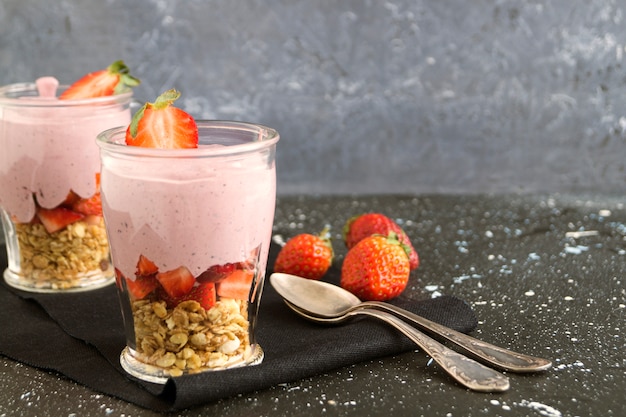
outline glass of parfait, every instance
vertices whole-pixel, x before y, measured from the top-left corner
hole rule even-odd
[[[102,97],[70,100],[60,100],[55,93],[68,89],[51,77],[42,77],[34,83],[11,84],[0,88],[0,215],[4,229],[8,259],[8,266],[3,275],[7,284],[22,290],[38,292],[80,291],[102,287],[114,282],[114,272],[110,262],[109,249],[100,205],[99,184],[100,165],[98,147],[93,143],[97,134],[107,129],[129,123],[132,92]]]
[[[101,151],[102,170],[101,183],[102,201],[128,343],[121,355],[121,364],[128,373],[144,380],[163,384],[169,377],[261,363],[264,355],[253,334],[265,276],[276,198],[275,149],[280,136],[275,130],[255,124],[221,121],[197,121],[199,147],[191,149],[162,149],[125,145],[126,128],[118,128],[105,131],[96,139]]]

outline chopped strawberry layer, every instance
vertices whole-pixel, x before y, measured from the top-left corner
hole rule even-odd
[[[149,275],[145,276],[138,276],[134,281],[127,279],[126,281],[126,285],[134,300],[139,300],[143,299],[151,293],[156,289],[159,283],[154,275]]]
[[[78,221],[84,218],[84,215],[73,211],[63,207],[59,207],[52,209],[46,209],[39,207],[37,211],[37,217],[41,222],[48,233],[54,233],[61,230],[69,225]]]
[[[155,263],[143,255],[140,255],[136,268],[136,276],[143,276],[156,274],[158,272],[158,268]]]
[[[217,293],[219,297],[232,298],[242,300],[248,300],[254,276],[254,272],[249,270],[236,270],[227,278],[221,281],[217,285]]]
[[[216,297],[215,284],[211,283],[202,283],[195,286],[185,295],[178,297],[171,297],[164,291],[162,292],[161,297],[166,303],[169,308],[173,308],[184,301],[197,301],[203,308],[207,310],[213,307],[216,302]]]
[[[87,215],[96,215],[101,216],[102,214],[101,197],[99,192],[88,198],[81,198],[76,201],[72,203],[71,208],[75,211],[82,214]]]
[[[59,205],[68,208],[72,207],[75,204],[81,199],[75,192],[71,191],[70,191],[66,197],[66,199]]]
[[[156,278],[159,282],[165,291],[170,297],[175,298],[181,297],[187,294],[191,290],[195,283],[195,278],[187,267],[182,266],[172,270],[157,273]]]
[[[43,224],[48,233],[58,232],[76,221],[82,220],[91,225],[100,225],[102,218],[102,213],[101,198],[99,190],[100,178],[100,173],[95,173],[96,185],[96,190],[93,196],[84,199],[74,192],[70,190],[64,200],[57,206],[53,208],[44,208],[39,205],[35,195],[36,207],[36,212],[30,224]]]
[[[134,280],[124,277],[120,271],[116,269],[117,284],[122,288],[121,282],[125,280],[125,285],[130,294],[131,300],[141,300],[149,297],[154,301],[162,300],[166,302],[168,308],[173,308],[182,302],[191,300],[196,301],[206,310],[212,308],[220,297],[248,300],[255,273],[253,268],[248,262],[238,262],[212,266],[197,277],[193,276],[189,269],[183,266],[169,271],[160,272],[158,267],[154,262],[143,255],[139,255]]]
[[[247,267],[245,263],[238,262],[236,263],[228,263],[221,265],[214,265],[209,268],[197,277],[198,282],[212,282],[216,283],[221,281],[230,276],[234,271],[242,269],[246,269]]]

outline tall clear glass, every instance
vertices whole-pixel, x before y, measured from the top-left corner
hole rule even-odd
[[[221,121],[197,121],[199,132],[199,149],[170,150],[125,146],[125,128],[109,130],[99,135],[97,142],[101,149],[102,171],[101,188],[104,214],[126,330],[127,346],[121,354],[121,364],[128,373],[144,380],[160,383],[180,375],[255,364],[263,360],[263,352],[253,336],[263,286],[273,222],[276,197],[275,151],[279,136],[275,130],[260,125]]]
[[[110,259],[108,243],[100,207],[98,186],[100,166],[98,147],[94,143],[96,136],[104,130],[129,123],[132,93],[100,98],[73,100],[57,100],[54,90],[47,96],[40,96],[36,83],[22,83],[0,87],[0,209],[8,256],[8,266],[3,275],[8,284],[22,290],[38,292],[81,291],[102,287],[115,281]]]

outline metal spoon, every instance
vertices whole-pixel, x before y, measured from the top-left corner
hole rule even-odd
[[[289,274],[275,273],[269,278],[272,284],[279,294],[293,305],[317,317],[330,318],[343,315],[351,311],[375,308],[381,310],[386,310],[412,322],[421,328],[444,338],[462,348],[473,355],[478,359],[504,370],[520,373],[542,371],[551,367],[551,361],[544,359],[526,355],[484,342],[434,322],[388,303],[376,302],[361,302],[356,296],[340,287],[325,282],[309,280]]]
[[[508,378],[502,374],[448,348],[389,313],[372,308],[352,310],[341,316],[333,318],[324,318],[311,315],[285,300],[285,303],[294,311],[305,318],[315,322],[327,324],[339,324],[357,315],[365,315],[375,317],[393,326],[418,345],[432,358],[451,376],[458,382],[467,388],[482,392],[502,392],[508,390],[510,386]]]
[[[502,374],[448,348],[417,330],[395,316],[386,312],[372,308],[351,310],[343,314],[325,318],[313,315],[285,300],[286,304],[303,317],[316,322],[328,324],[338,324],[356,315],[368,315],[382,320],[396,328],[418,345],[432,358],[451,376],[462,385],[472,390],[484,392],[499,392],[506,391],[510,386],[508,378]],[[276,278],[272,276],[270,280],[275,287]]]

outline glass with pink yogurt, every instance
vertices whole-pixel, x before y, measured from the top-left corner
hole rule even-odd
[[[125,324],[128,345],[121,354],[121,365],[130,374],[147,381],[163,383],[170,377],[261,363],[264,352],[255,340],[254,330],[266,269],[274,215],[276,195],[275,151],[279,136],[275,130],[255,124],[220,121],[197,121],[200,146],[196,149],[160,149],[126,146],[124,128],[108,130],[99,135],[97,142],[101,149],[102,171],[101,184],[102,202]]]
[[[100,166],[99,152],[94,139],[101,132],[112,127],[129,124],[132,92],[106,97],[75,100],[59,100],[56,93],[65,90],[54,77],[42,77],[34,83],[21,83],[0,87],[0,210],[8,254],[8,267],[2,275],[8,284],[22,290],[38,292],[81,291],[98,288],[113,283],[114,277],[100,204],[98,187]]]

